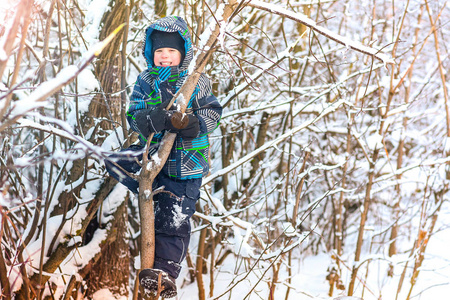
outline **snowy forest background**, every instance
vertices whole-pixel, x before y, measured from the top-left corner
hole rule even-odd
[[[449,182],[450,178],[449,51],[450,1],[440,0],[298,0],[265,1],[238,1],[228,23],[223,23],[213,56],[205,70],[225,111],[219,128],[211,136],[211,173],[203,182],[202,195],[193,223],[194,231],[183,273],[177,281],[180,299],[331,299],[346,295],[368,299],[447,299],[450,288]],[[0,10],[0,131],[0,271],[1,299],[141,299],[134,277],[139,266],[139,217],[136,197],[105,174],[103,157],[137,141],[126,124],[124,111],[137,74],[145,68],[139,45],[146,25],[164,15],[179,15],[188,22],[196,47],[203,44],[210,26],[221,21],[221,1],[203,0],[2,0]],[[126,24],[105,48],[100,49],[105,38],[122,24]]]

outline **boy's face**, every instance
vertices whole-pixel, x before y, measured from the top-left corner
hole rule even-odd
[[[171,66],[177,66],[180,64],[181,60],[181,53],[177,50],[173,48],[158,48],[154,53],[154,65],[157,66],[164,66],[162,67]]]

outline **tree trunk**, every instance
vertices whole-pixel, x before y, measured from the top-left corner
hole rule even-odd
[[[124,36],[126,36],[125,31],[122,31],[120,36],[114,40],[106,47],[97,60],[95,67],[95,75],[99,81],[101,90],[98,96],[92,100],[89,109],[92,118],[104,118],[110,122],[106,123],[104,121],[101,127],[103,130],[115,128],[112,122],[121,122],[121,96],[117,93],[121,88],[121,83],[123,68],[122,56],[120,50],[122,46]],[[100,33],[99,39],[102,40],[108,36],[115,28],[124,23],[128,22],[129,16],[129,9],[127,9],[126,0],[113,0],[108,4],[113,9],[104,15],[102,21],[102,29]]]
[[[117,210],[110,226],[107,242],[102,249],[100,258],[94,265],[91,272],[87,277],[91,280],[86,280],[89,295],[100,289],[105,287],[115,294],[124,296],[128,296],[129,290],[129,280],[130,260],[129,247],[127,242],[126,233],[128,227],[127,208],[127,201],[123,199],[124,201]],[[101,90],[99,95],[92,100],[90,106],[91,120],[102,118],[109,121],[102,122],[98,132],[100,136],[104,136],[101,131],[105,130],[116,129],[114,122],[121,125],[121,104],[122,96],[117,92],[121,90],[122,71],[124,72],[122,57],[120,51],[123,44],[123,39],[127,36],[124,29],[119,37],[110,43],[104,50],[97,61],[95,67],[95,72],[100,84]],[[116,0],[109,3],[112,10],[104,15],[102,21],[102,29],[99,37],[101,41],[108,36],[113,30],[122,24],[128,22],[129,16],[129,10],[126,0]],[[95,143],[99,145],[104,141],[97,135]]]

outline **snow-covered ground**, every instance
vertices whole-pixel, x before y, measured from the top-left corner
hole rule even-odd
[[[444,203],[437,222],[435,233],[430,240],[425,255],[425,259],[421,268],[419,277],[411,293],[410,299],[433,300],[443,300],[450,299],[450,227],[448,221],[450,217],[450,203]],[[271,269],[263,276],[263,280],[259,281],[265,269],[261,268],[247,274],[249,264],[230,254],[214,275],[214,291],[212,299],[222,296],[218,299],[269,299],[269,287],[267,282],[271,281],[273,273]],[[404,268],[404,264],[410,253],[399,254],[391,259],[381,257],[377,259],[373,259],[369,266],[364,293],[362,295],[362,284],[357,284],[354,296],[361,297],[365,300],[401,300],[406,299],[410,289],[410,280],[414,261],[409,262],[401,292],[397,298],[397,291],[400,278]],[[301,245],[298,249],[294,249],[293,253],[298,263],[293,263],[294,268],[291,283],[291,288],[288,299],[297,300],[324,299],[329,300],[346,296],[346,291],[335,290],[332,298],[328,296],[329,284],[326,279],[327,269],[332,262],[329,254],[323,253],[313,256],[301,256]],[[198,300],[198,290],[197,283],[187,284],[188,273],[185,265],[176,285],[180,288],[178,299],[183,300]],[[277,286],[274,299],[285,299],[287,287],[287,273],[285,268],[280,270],[279,277],[280,282]],[[204,274],[203,278],[206,293],[209,297],[210,285],[210,274]],[[350,279],[351,272],[343,266],[343,282],[347,286]],[[390,278],[387,273],[390,262],[394,263],[394,275]],[[366,277],[366,270],[362,269],[358,274],[362,277]],[[196,239],[194,238],[190,247],[196,247]],[[353,253],[347,252],[349,260],[353,259]],[[415,241],[410,241],[411,246]],[[226,293],[233,286],[232,290]]]

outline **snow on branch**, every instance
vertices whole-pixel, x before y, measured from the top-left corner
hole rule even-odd
[[[28,119],[20,118],[16,123],[21,126],[35,129],[41,131],[47,132],[61,137],[72,141],[78,143],[77,146],[86,151],[90,151],[94,154],[99,157],[104,157],[110,153],[99,146],[93,144],[85,139],[73,133],[73,128],[64,121],[49,117],[45,117],[39,114],[33,114],[33,116],[43,121],[44,122],[53,123],[61,127],[63,129],[59,129],[53,126],[49,125],[44,125],[40,124]]]
[[[321,112],[321,114],[314,118],[310,120],[305,122],[281,135],[277,138],[270,141],[241,158],[234,163],[205,178],[202,183],[202,186],[204,186],[216,179],[232,171],[247,162],[261,153],[274,146],[298,132],[304,129],[313,124],[327,115],[337,109],[342,105],[346,103],[346,101],[342,99],[331,104]]]
[[[331,31],[324,27],[317,25],[317,23],[309,18],[305,14],[293,12],[276,5],[255,0],[251,0],[247,5],[286,17],[300,23],[325,36],[334,41],[347,47],[360,52],[366,54],[370,55],[380,60],[385,64],[393,64],[394,60],[385,54],[381,53],[380,50],[365,46],[361,43],[342,36],[335,33]]]
[[[63,87],[73,81],[91,62],[94,58],[98,56],[107,45],[112,41],[119,31],[123,28],[124,24],[123,24],[118,27],[106,38],[92,47],[81,59],[78,64],[69,66],[61,70],[56,76],[56,77],[39,85],[33,93],[26,98],[13,102],[9,111],[5,116],[7,120],[2,124],[0,124],[0,133],[6,128],[11,125],[31,111],[38,108],[43,107],[48,103],[48,98],[58,91]],[[4,109],[8,103],[6,99],[0,100],[0,108]]]

